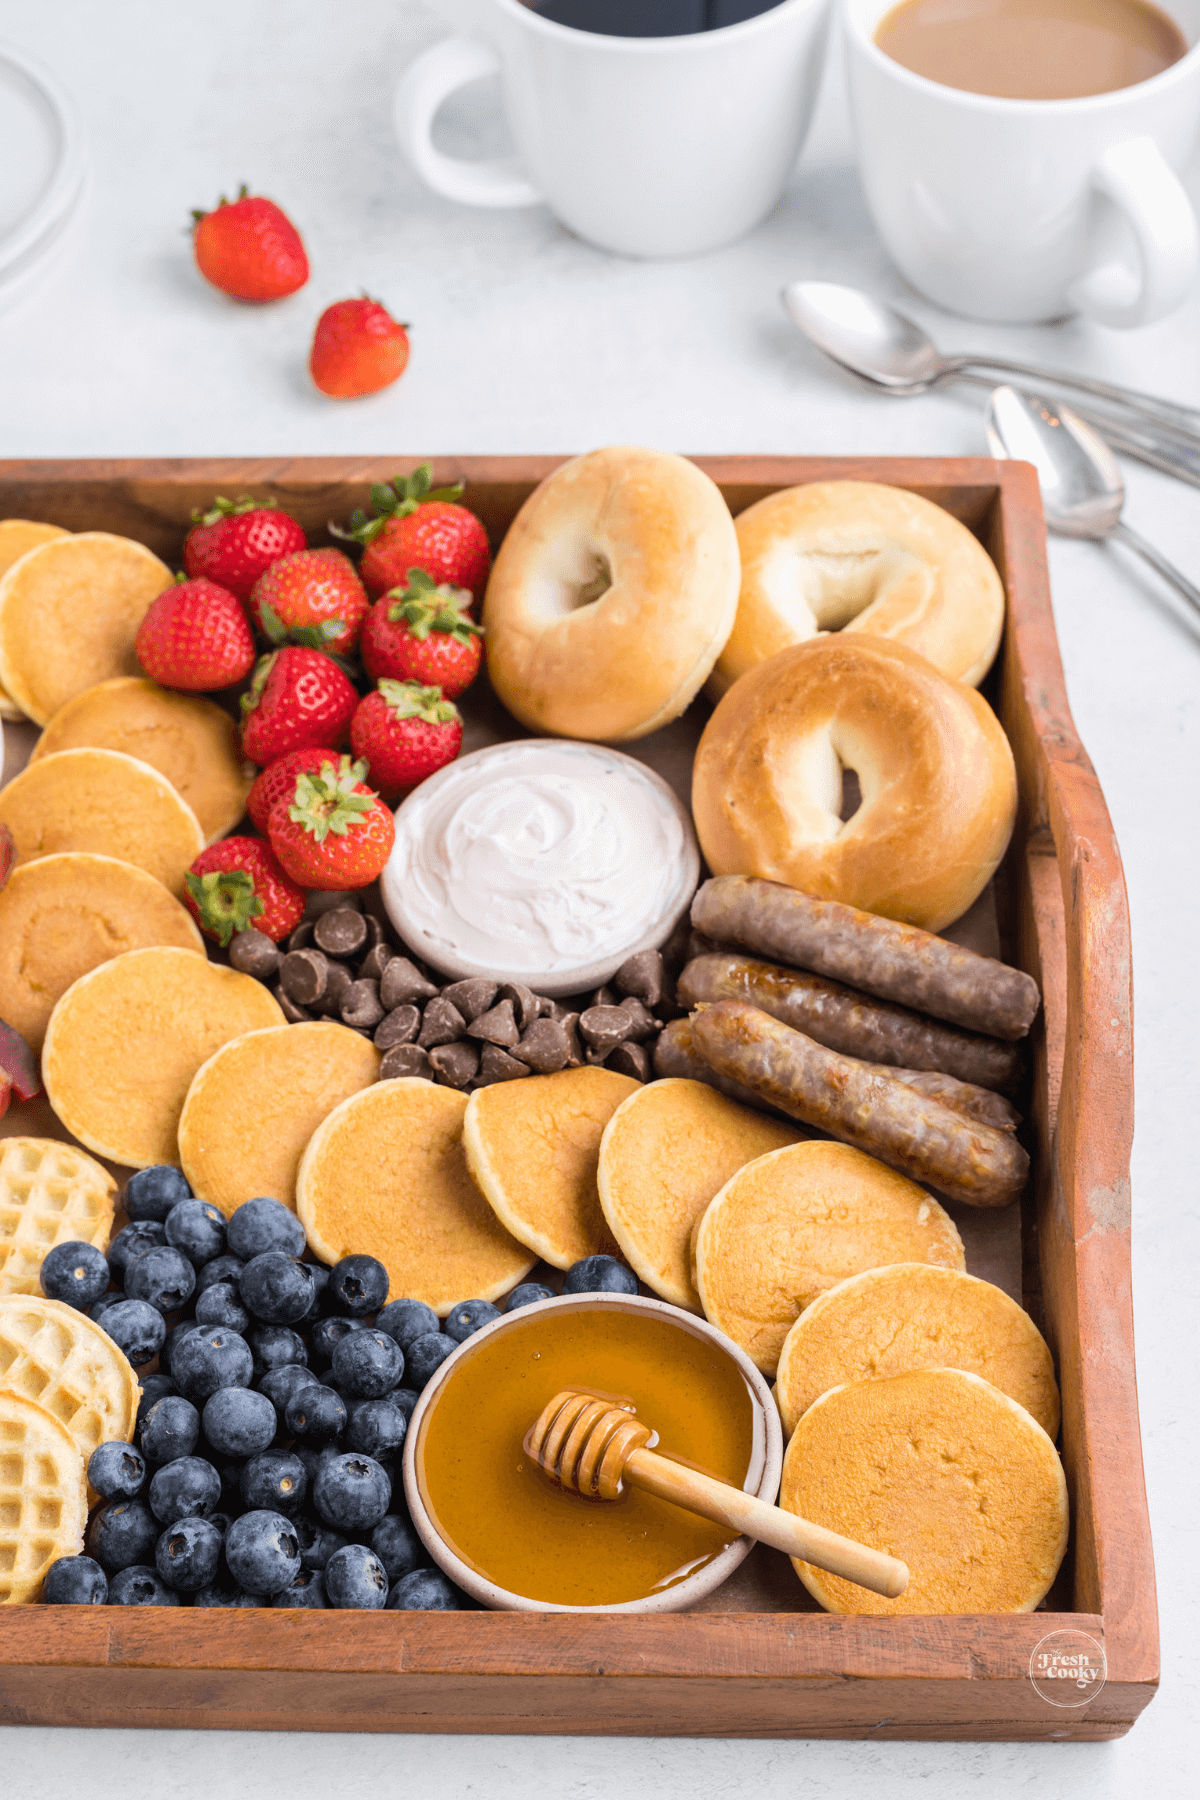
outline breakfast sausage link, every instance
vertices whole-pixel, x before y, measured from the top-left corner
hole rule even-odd
[[[928,932],[836,902],[820,900],[783,885],[754,877],[733,875],[710,879],[699,888],[690,913],[694,928],[709,937],[838,980],[866,992],[978,1032],[1010,1040],[1025,1036],[1041,1004],[1038,986],[1029,974],[955,945]]]
[[[693,1018],[683,1018],[669,1022],[655,1041],[653,1052],[653,1072],[656,1079],[680,1078],[703,1081],[733,1100],[759,1111],[777,1111],[772,1102],[737,1081],[721,1076],[706,1061],[695,1044],[693,1033]]]
[[[697,955],[682,971],[676,988],[680,1002],[688,1006],[725,999],[738,999],[760,1008],[826,1047],[864,1060],[918,1070],[937,1071],[982,1088],[1012,1089],[1021,1073],[1021,1056],[1015,1046],[927,1018],[810,973],[727,953]]]
[[[822,1130],[956,1200],[978,1207],[1003,1207],[1019,1196],[1028,1175],[1028,1155],[1011,1134],[967,1119],[938,1100],[914,1092],[891,1074],[828,1050],[758,1009],[737,1001],[721,1001],[692,1015],[692,1040],[717,1074],[742,1084],[791,1117]]]

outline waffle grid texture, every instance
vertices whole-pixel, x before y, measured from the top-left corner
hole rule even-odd
[[[87,1508],[83,1454],[66,1429],[52,1414],[33,1402],[7,1392],[0,1392],[0,1605],[37,1600],[45,1574],[55,1559],[82,1551]]]
[[[111,1235],[116,1182],[97,1161],[70,1146],[45,1139],[15,1137],[0,1140],[0,1294],[40,1294],[40,1270],[45,1254],[59,1242],[83,1241],[105,1251]]]

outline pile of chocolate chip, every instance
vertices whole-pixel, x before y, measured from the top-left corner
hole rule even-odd
[[[289,1023],[331,1018],[371,1038],[382,1053],[380,1079],[419,1076],[462,1090],[583,1065],[602,1065],[643,1082],[652,1079],[652,1042],[668,1020],[679,1016],[667,960],[657,949],[635,953],[619,967],[610,985],[565,1001],[551,1000],[518,983],[475,977],[440,985],[434,973],[404,948],[391,943],[380,920],[362,911],[354,895],[337,895],[319,917],[306,919],[282,946],[252,928],[235,936],[228,949],[231,965],[269,985]]]

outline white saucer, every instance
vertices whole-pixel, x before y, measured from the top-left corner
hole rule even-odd
[[[49,71],[21,51],[0,45],[0,307],[8,306],[48,269],[70,226],[80,213],[88,186],[88,164],[81,123],[74,103]]]

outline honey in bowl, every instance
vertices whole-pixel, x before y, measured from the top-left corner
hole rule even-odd
[[[754,1492],[765,1467],[765,1434],[761,1407],[735,1359],[681,1315],[677,1324],[666,1311],[636,1310],[598,1303],[543,1312],[536,1306],[491,1330],[461,1356],[433,1398],[418,1428],[414,1467],[422,1502],[440,1535],[465,1564],[500,1588],[532,1600],[567,1606],[613,1606],[659,1594],[697,1572],[734,1541],[736,1533],[630,1486],[613,1502],[564,1491],[534,1464],[523,1447],[526,1435],[548,1401],[562,1389],[578,1388],[627,1406],[658,1433],[655,1451]]]

